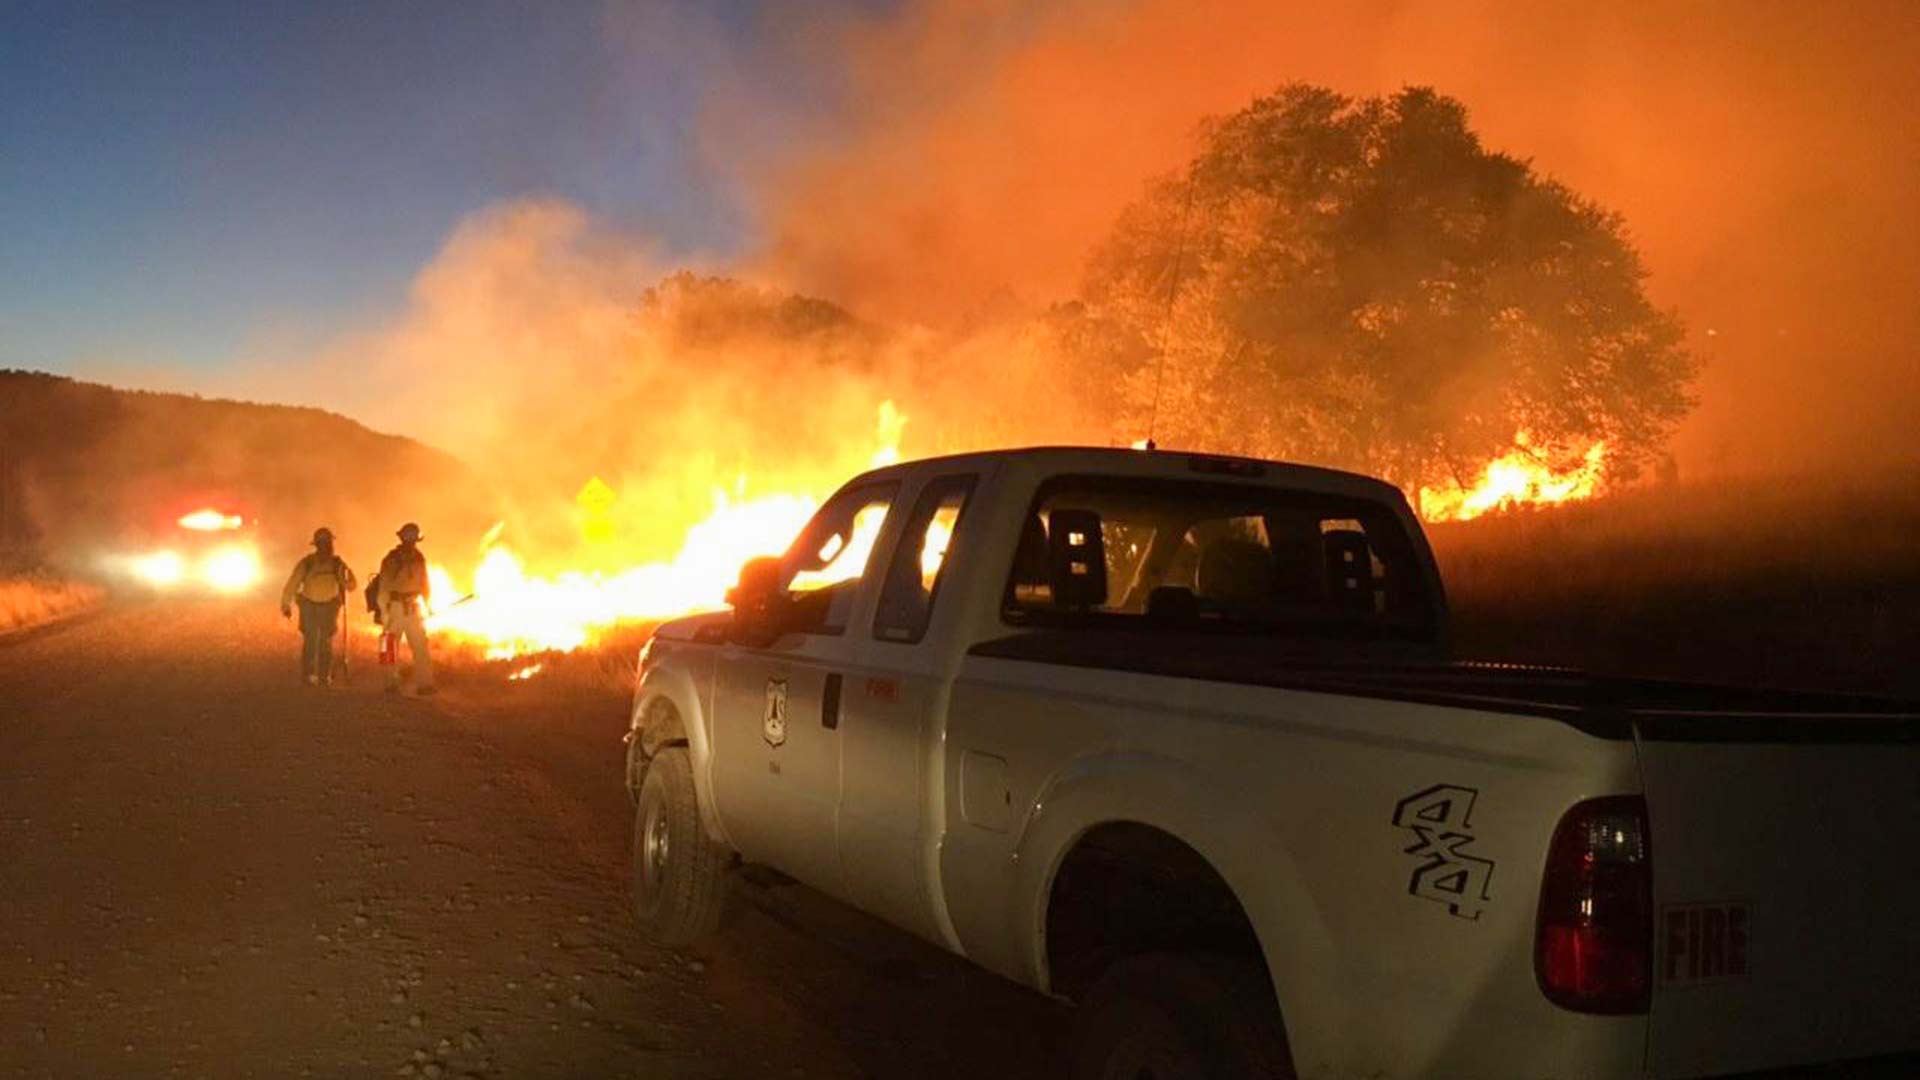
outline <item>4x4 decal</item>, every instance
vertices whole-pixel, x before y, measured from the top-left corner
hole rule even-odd
[[[1410,831],[1415,841],[1403,851],[1421,860],[1409,878],[1408,894],[1446,905],[1452,915],[1476,921],[1487,901],[1494,861],[1466,853],[1465,848],[1473,842],[1470,817],[1479,792],[1469,788],[1443,784],[1424,789],[1397,802],[1392,825]]]

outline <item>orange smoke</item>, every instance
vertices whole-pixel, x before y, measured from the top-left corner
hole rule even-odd
[[[881,317],[953,325],[1016,306],[1036,308],[1074,293],[1087,251],[1149,180],[1189,158],[1197,123],[1297,79],[1364,96],[1424,84],[1465,101],[1488,147],[1509,152],[1625,217],[1652,270],[1652,298],[1718,335],[1703,347],[1702,406],[1674,444],[1686,471],[1743,471],[1915,453],[1906,420],[1920,407],[1920,309],[1905,299],[1920,290],[1920,219],[1909,206],[1920,181],[1920,153],[1908,133],[1920,127],[1920,7],[1894,0],[1848,5],[1607,6],[1561,1],[1531,5],[1364,0],[1335,7],[1235,0],[1198,6],[1178,0],[1066,0],[1054,4],[926,0],[842,29],[823,59],[847,71],[842,107],[775,167],[749,171],[769,231],[764,266],[791,286]],[[736,117],[780,103],[733,101],[720,111]]]

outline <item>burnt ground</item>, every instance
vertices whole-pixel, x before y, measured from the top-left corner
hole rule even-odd
[[[797,886],[742,883],[726,930],[708,949],[665,951],[640,941],[626,916],[630,808],[620,780],[625,701],[615,689],[501,682],[497,673],[451,671],[431,702],[385,697],[365,654],[350,687],[328,693],[295,684],[297,636],[259,602],[187,601],[125,605],[0,645],[0,1076],[1041,1076],[1053,1073],[1066,1020],[1060,1008]]]

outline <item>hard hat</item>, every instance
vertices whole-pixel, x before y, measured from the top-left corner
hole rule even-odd
[[[323,526],[316,529],[313,534],[311,543],[316,546],[326,541],[333,541],[334,535],[329,528]]]
[[[422,538],[420,528],[416,523],[408,522],[399,529],[396,534],[403,542],[417,542]]]

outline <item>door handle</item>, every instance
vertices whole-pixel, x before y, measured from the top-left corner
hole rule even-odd
[[[829,730],[837,730],[840,717],[840,707],[843,679],[840,673],[827,673],[822,696],[822,726]]]

